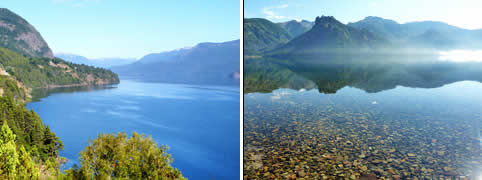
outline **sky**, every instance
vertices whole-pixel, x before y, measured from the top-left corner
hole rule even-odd
[[[470,29],[482,29],[482,22],[480,19],[482,16],[482,1],[478,0],[383,0],[266,0],[262,1],[258,0],[245,0],[244,7],[244,16],[247,18],[266,18],[274,22],[279,22],[291,20],[299,20],[303,19],[311,21],[314,21],[315,17],[323,15],[328,16],[333,16],[342,23],[355,22],[361,20],[367,16],[377,16],[387,19],[391,19],[401,23],[430,20],[435,21],[440,21],[463,28]]]
[[[139,58],[150,53],[156,53],[186,47],[190,47],[202,42],[221,42],[240,39],[240,2],[236,0],[212,0],[206,1],[190,0],[144,0],[140,1],[132,0],[0,0],[0,7],[9,9],[25,19],[36,28],[47,42],[54,53],[69,53],[81,55],[90,58],[105,58],[110,57],[133,58]]]

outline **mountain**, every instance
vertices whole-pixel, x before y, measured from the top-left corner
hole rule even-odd
[[[226,85],[239,85],[240,55],[240,40],[218,43],[201,43],[191,48],[187,48],[171,51],[146,55],[137,62],[127,65],[112,67],[112,70],[117,73],[122,77],[128,79],[134,79],[146,81],[172,83],[193,84]]]
[[[353,27],[359,29],[364,29],[368,30],[373,33],[377,34],[384,37],[385,38],[389,39],[400,38],[405,37],[408,33],[406,28],[402,27],[402,25],[393,20],[385,19],[378,17],[373,16],[369,16],[365,18],[364,19],[354,23],[348,23],[347,26]]]
[[[67,53],[59,53],[54,56],[73,63],[79,64],[83,64],[91,66],[106,68],[110,68],[110,67],[123,65],[130,64],[136,61],[136,59],[134,58],[109,58],[89,59],[87,58],[79,55]]]
[[[300,21],[294,20],[293,20],[285,22],[277,23],[279,25],[287,31],[292,37],[296,37],[308,31],[314,26],[314,22],[312,22],[305,20]]]
[[[24,19],[16,14],[5,8],[0,8],[0,47],[4,47],[23,54],[35,57],[39,57],[54,58],[52,51],[48,45],[37,30]]]
[[[295,38],[283,46],[270,52],[270,54],[294,54],[319,53],[328,51],[333,52],[340,50],[357,50],[362,48],[366,48],[370,49],[387,45],[387,41],[383,38],[378,36],[375,34],[363,29],[359,29],[348,26],[338,21],[332,16],[322,16],[320,17],[316,17],[315,24],[309,31]]]
[[[449,37],[443,33],[433,29],[430,29],[419,35],[409,38],[407,44],[410,44],[411,46],[418,47],[431,47],[439,49],[447,49],[456,48],[457,46],[457,41],[456,41],[451,37]]]
[[[260,18],[250,18],[248,19],[244,19],[244,25],[243,29],[244,37],[244,54],[258,54],[275,48],[288,42],[292,37],[289,32],[288,32],[279,25],[272,22],[268,20]]]
[[[469,30],[450,25],[444,22],[432,21],[408,22],[409,23],[400,24],[395,21],[378,17],[369,16],[357,22],[346,24],[349,26],[359,29],[363,29],[379,35],[387,39],[393,43],[399,44],[400,46],[409,47],[413,46],[418,47],[442,49],[468,48],[473,49],[478,48],[482,48],[482,30]]]

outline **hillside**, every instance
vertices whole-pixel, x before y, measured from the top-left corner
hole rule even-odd
[[[292,20],[286,22],[276,23],[279,25],[287,31],[293,38],[298,36],[308,31],[314,26],[314,22],[312,22],[305,20],[298,21],[296,20]]]
[[[24,56],[10,50],[4,48],[0,48],[0,67],[6,71],[10,75],[14,77],[29,88],[48,88],[67,86],[96,85],[94,84],[112,84],[119,83],[119,79],[117,75],[111,71],[100,68],[95,68],[90,66],[84,65],[73,64],[57,58],[52,59],[46,58],[37,58]]]
[[[288,42],[292,37],[288,32],[279,25],[272,22],[268,20],[260,18],[253,18],[249,19],[244,19],[244,25],[243,29],[244,37],[244,54],[250,55],[251,54],[259,54],[264,52],[275,48]]]
[[[151,54],[145,56],[135,63],[123,66],[113,67],[112,70],[121,76],[127,79],[134,79],[144,81],[172,83],[193,84],[220,85],[239,85],[239,78],[240,40],[218,43],[201,43],[191,48]]]
[[[34,57],[39,57],[54,58],[52,51],[46,42],[37,30],[24,19],[16,14],[5,8],[0,8],[0,47],[7,48],[20,53]]]
[[[322,16],[316,18],[314,27],[307,32],[295,38],[285,45],[277,49],[273,50],[270,54],[303,54],[310,53],[308,54],[327,52],[333,52],[354,50],[358,50],[364,48],[369,48],[367,49],[375,48],[387,45],[388,43],[385,39],[378,36],[377,35],[365,30],[360,30],[343,24],[331,16]]]

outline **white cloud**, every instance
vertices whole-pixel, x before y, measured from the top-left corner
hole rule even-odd
[[[282,19],[287,19],[287,17],[286,16],[278,15],[278,13],[276,13],[277,10],[287,8],[288,6],[288,4],[282,4],[284,5],[272,6],[263,8],[263,12],[265,16],[265,18],[269,19],[273,19],[277,20]]]

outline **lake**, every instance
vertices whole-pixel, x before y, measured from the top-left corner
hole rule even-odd
[[[37,101],[28,104],[27,108],[32,109],[39,114],[43,121],[64,142],[64,150],[59,154],[69,160],[63,169],[70,167],[75,163],[79,165],[78,156],[80,151],[88,145],[88,140],[96,138],[99,133],[108,133],[125,132],[130,135],[133,131],[150,135],[157,143],[170,146],[168,153],[172,154],[174,160],[173,167],[180,169],[184,177],[195,179],[239,179],[239,146],[240,142],[239,103],[239,87],[207,86],[172,84],[150,83],[122,80],[120,84],[100,87],[61,88],[48,91],[40,90],[33,93]]]
[[[482,176],[482,153],[481,149],[482,113],[482,63],[455,63],[439,60],[433,57],[403,57],[377,56],[359,57],[333,56],[328,57],[264,58],[245,59],[244,90],[244,176],[249,179],[264,178],[286,179],[303,177],[307,179],[338,178],[363,179],[385,178],[402,179],[413,178],[438,179],[445,178],[476,179]]]

